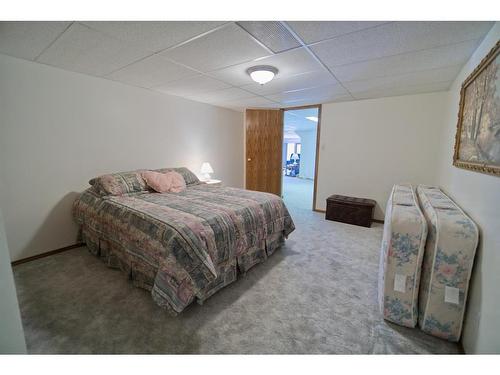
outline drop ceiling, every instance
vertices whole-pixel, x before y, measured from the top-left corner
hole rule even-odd
[[[306,21],[288,22],[264,21],[225,22],[166,21],[162,22],[0,22],[0,53],[155,91],[236,110],[247,108],[282,108],[320,103],[364,99],[447,90],[462,67],[491,28],[495,22],[398,22]],[[246,73],[247,67],[264,64],[274,66],[280,70],[274,80],[263,86],[253,82]]]
[[[287,110],[284,114],[284,134],[285,138],[297,138],[298,136],[296,132],[303,132],[312,131],[317,128],[317,122],[311,119],[314,118],[318,118],[318,110],[317,106],[312,108],[300,109]]]

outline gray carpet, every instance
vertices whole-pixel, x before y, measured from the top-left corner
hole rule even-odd
[[[305,179],[297,177],[283,176],[283,196],[287,204],[287,205],[291,205],[301,209],[311,210],[312,206],[314,181],[309,179]]]
[[[120,271],[108,268],[84,248],[77,249],[17,266],[14,269],[28,349],[30,353],[328,353],[458,353],[459,349],[457,345],[427,335],[416,329],[409,329],[386,323],[381,317],[376,304],[378,255],[382,232],[381,225],[369,229],[324,220],[323,215],[291,206],[291,211],[297,227],[285,245],[266,262],[255,267],[237,281],[216,294],[201,306],[193,304],[178,317],[171,317],[155,305],[146,291],[135,288]]]

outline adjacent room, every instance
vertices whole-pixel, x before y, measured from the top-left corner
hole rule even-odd
[[[78,20],[0,21],[0,353],[41,354],[500,354],[500,229],[500,21],[340,21],[329,15],[330,21],[229,20],[135,21]]]
[[[283,185],[282,189],[283,193],[283,199],[288,205],[313,210],[313,202],[315,178],[315,171],[317,148],[317,136],[319,107],[312,107],[301,109],[288,109],[284,111],[284,120],[283,125],[284,129],[283,138]]]

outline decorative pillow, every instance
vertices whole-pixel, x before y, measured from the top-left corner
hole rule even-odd
[[[181,167],[177,168],[166,168],[158,169],[154,170],[154,171],[162,173],[166,173],[172,171],[179,173],[184,179],[186,186],[196,185],[200,184],[200,181],[196,175],[186,167]]]
[[[171,192],[175,192],[177,193],[183,191],[186,187],[184,179],[179,173],[172,171],[165,173],[161,173],[153,171],[147,171],[142,173],[143,178],[149,187],[150,187],[155,191],[160,193]]]
[[[89,184],[93,186],[101,195],[120,195],[137,192],[146,192],[150,190],[140,174],[143,170],[138,170],[136,171],[122,172],[103,175],[90,180]]]

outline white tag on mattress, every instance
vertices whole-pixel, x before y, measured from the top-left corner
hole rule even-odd
[[[406,291],[406,275],[399,274],[395,274],[394,285],[394,290],[400,292],[405,293]]]
[[[445,286],[445,295],[444,300],[446,303],[459,304],[459,289],[457,288]]]

